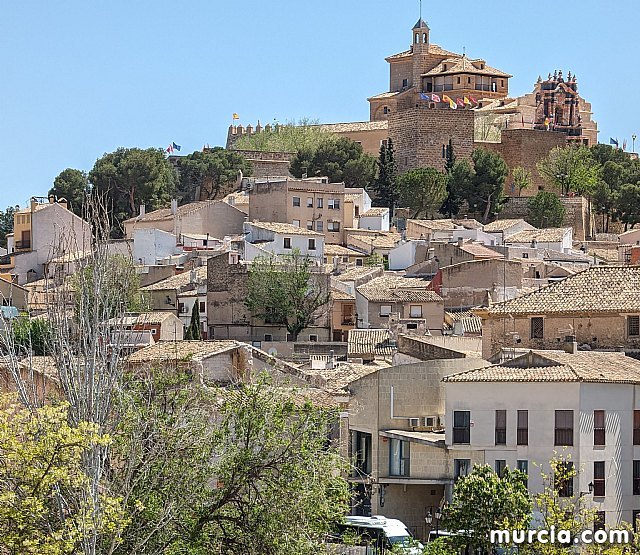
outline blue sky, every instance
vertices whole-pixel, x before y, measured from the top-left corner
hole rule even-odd
[[[307,117],[325,122],[368,120],[367,97],[388,89],[388,69],[383,57],[406,49],[411,41],[410,29],[418,18],[418,0],[271,0],[217,0],[149,1],[25,0],[2,3],[0,28],[0,208],[26,201],[32,195],[46,195],[56,175],[67,166],[89,170],[99,156],[120,146],[163,147],[175,140],[186,153],[202,148],[203,144],[223,144],[233,111],[239,113],[244,124]],[[608,142],[610,136],[628,139],[640,130],[637,98],[640,90],[637,43],[640,15],[637,0],[558,2],[551,0],[508,2],[501,0],[434,2],[424,1],[423,16],[431,27],[431,41],[447,49],[485,59],[491,65],[514,75],[509,91],[515,96],[530,91],[538,75],[557,69],[576,72],[581,94],[592,103],[602,142]]]

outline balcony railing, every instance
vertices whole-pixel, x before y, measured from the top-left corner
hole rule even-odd
[[[25,240],[27,241],[16,241],[15,244],[15,249],[29,249],[31,248],[31,244],[30,240]]]

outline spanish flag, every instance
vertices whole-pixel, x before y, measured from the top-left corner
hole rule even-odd
[[[445,95],[443,95],[442,98],[443,102],[448,102],[450,106],[451,109],[457,109],[457,107],[456,102],[452,100],[449,96]]]
[[[239,115],[237,113],[233,113],[232,116],[233,120],[237,120],[239,119]]]

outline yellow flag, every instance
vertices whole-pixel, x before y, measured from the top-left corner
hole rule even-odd
[[[464,104],[466,105],[470,105],[472,104],[468,97],[466,95],[464,98]]]
[[[454,101],[447,95],[443,95],[442,98],[443,101],[449,103],[451,109],[457,109],[457,105],[455,101]]]
[[[239,115],[237,113],[233,113],[232,118],[233,116],[234,121],[235,120],[239,119]]]

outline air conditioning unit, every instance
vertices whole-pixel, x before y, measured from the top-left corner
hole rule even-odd
[[[408,421],[409,427],[418,427],[420,424],[420,418],[416,417],[414,418],[408,418]]]

